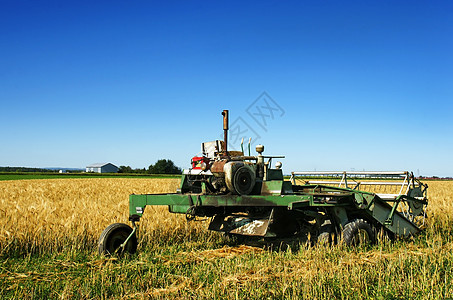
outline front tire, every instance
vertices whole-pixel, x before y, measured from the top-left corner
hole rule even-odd
[[[375,232],[372,227],[369,223],[362,219],[355,219],[345,225],[342,234],[343,242],[348,246],[354,246],[371,245],[376,242],[376,236]]]
[[[131,236],[124,248],[119,248],[125,241],[129,237],[133,230],[130,226],[122,223],[115,223],[108,226],[102,233],[99,240],[98,249],[99,254],[109,256],[115,254],[119,256],[125,253],[134,254],[137,249],[137,244],[138,244],[136,235]]]

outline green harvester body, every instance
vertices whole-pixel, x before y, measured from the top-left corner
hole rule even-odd
[[[176,193],[166,194],[130,195],[129,215],[131,221],[136,222],[141,218],[147,205],[167,205],[171,213],[184,213],[189,221],[201,216],[211,218],[209,229],[224,232],[229,235],[254,236],[269,238],[300,236],[310,236],[315,239],[327,229],[329,234],[340,236],[349,223],[359,220],[372,228],[374,232],[383,232],[392,237],[407,237],[418,233],[424,225],[427,202],[427,185],[422,183],[409,172],[291,172],[291,178],[284,178],[280,161],[272,168],[272,160],[284,156],[263,156],[264,146],[257,145],[257,156],[250,156],[250,140],[248,145],[249,153],[246,157],[241,143],[241,151],[227,151],[228,111],[223,111],[224,141],[216,141],[202,144],[203,157],[193,157],[192,168],[184,171],[179,188]],[[392,194],[386,193],[372,192],[372,187],[376,190],[393,190]],[[361,190],[362,187],[370,191]]]
[[[418,234],[425,224],[428,186],[406,171],[398,172],[338,172],[332,171],[292,172],[290,177],[283,174],[281,162],[276,162],[272,168],[272,161],[284,156],[263,156],[264,146],[256,145],[257,155],[250,155],[250,139],[248,144],[249,154],[244,156],[243,141],[241,145],[242,151],[227,151],[228,111],[223,111],[224,140],[202,143],[202,156],[192,158],[192,168],[183,171],[180,186],[175,193],[163,194],[131,194],[129,200],[129,219],[133,225],[133,229],[126,224],[118,223],[110,225],[102,234],[99,243],[99,252],[105,254],[124,249],[131,253],[135,251],[137,246],[136,232],[137,224],[145,212],[147,206],[160,205],[168,206],[170,212],[185,214],[188,221],[198,218],[210,219],[209,229],[222,232],[229,236],[267,240],[295,238],[315,243],[319,242],[332,244],[343,239],[348,245],[356,245],[362,242],[375,242],[380,233],[389,238],[406,237]]]

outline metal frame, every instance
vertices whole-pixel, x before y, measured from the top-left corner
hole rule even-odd
[[[252,195],[214,195],[186,193],[135,195],[130,195],[130,221],[138,221],[143,214],[146,206],[151,205],[168,205],[170,212],[186,214],[191,220],[198,216],[209,217],[214,216],[221,211],[243,211],[250,207],[285,207],[289,211],[305,212],[311,209],[324,208],[341,228],[354,216],[364,218],[372,223],[379,224],[391,232],[399,236],[408,236],[418,233],[425,220],[427,200],[424,196],[416,197],[409,195],[401,194],[390,200],[381,198],[378,194],[345,187],[336,187],[318,184],[292,185],[291,193],[285,193],[283,186],[285,181],[281,180],[270,181],[280,184],[280,193],[276,193]],[[403,187],[409,184],[414,188],[419,188],[422,195],[426,195],[427,186],[413,178],[405,177],[405,181],[400,185]],[[410,172],[388,172],[384,175],[405,175],[409,176]],[[348,172],[328,172],[328,174],[343,174],[344,178],[342,182],[346,183]],[[292,181],[295,175],[312,175],[314,172],[293,172]],[[413,205],[421,207],[421,211],[417,214],[410,210]],[[399,210],[401,204],[405,204],[406,210]],[[382,172],[373,172],[374,175],[382,175]],[[371,174],[361,171],[359,175]],[[317,174],[326,174],[327,172],[317,172]]]
[[[305,184],[314,184],[333,185],[339,188],[343,188],[355,190],[359,190],[360,186],[380,187],[385,186],[401,186],[398,193],[373,193],[384,201],[392,204],[392,208],[385,222],[388,225],[392,225],[394,214],[398,212],[410,221],[420,227],[425,224],[427,203],[427,191],[428,185],[420,182],[417,178],[415,178],[412,172],[404,171],[353,171],[349,172],[345,171],[293,171],[290,180],[294,186],[298,180],[303,180]],[[411,207],[415,204],[421,206],[422,214],[415,214]],[[409,195],[412,189],[419,189],[417,196]],[[358,181],[360,180],[382,180],[380,181]],[[347,182],[353,182],[353,186]],[[315,178],[319,180],[310,180]]]
[[[307,184],[312,184],[335,185],[338,187],[350,188],[354,190],[359,190],[360,186],[401,186],[401,188],[397,194],[390,194],[376,193],[382,200],[395,200],[402,195],[407,195],[411,186],[415,187],[419,187],[423,185],[419,180],[415,178],[411,172],[405,171],[355,171],[351,172],[343,171],[293,171],[290,180],[295,186],[297,180],[303,180],[304,177],[311,179],[315,178],[320,179],[324,178],[329,180],[305,180],[303,181]],[[370,180],[371,179],[400,180],[400,182],[380,181],[356,181],[360,179]],[[348,180],[354,182],[354,186],[350,186]],[[426,188],[425,190],[424,197],[418,197],[421,199],[426,198]],[[340,180],[335,180],[336,176]]]

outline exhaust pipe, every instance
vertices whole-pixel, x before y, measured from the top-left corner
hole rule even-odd
[[[228,115],[229,111],[227,110],[223,110],[222,114],[223,116],[223,121],[224,139],[225,155],[228,156],[227,144],[228,138]]]

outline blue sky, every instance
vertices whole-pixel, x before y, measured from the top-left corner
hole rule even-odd
[[[422,175],[453,176],[453,57],[453,1],[306,1],[209,2],[137,1],[0,1],[0,87],[1,121],[0,166],[60,167],[82,167],[93,162],[106,162],[143,168],[161,158],[171,158],[178,166],[189,167],[190,158],[200,152],[200,143],[220,138],[222,131],[221,110],[230,109],[231,122],[241,119],[252,135],[261,137],[256,142],[266,145],[265,154],[286,155],[282,165],[285,173],[296,170],[411,170]],[[266,118],[266,127],[253,119],[253,110],[272,100],[259,98],[265,92],[281,110]]]

